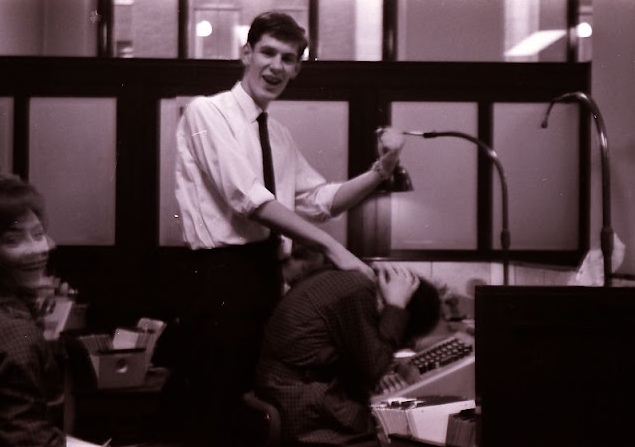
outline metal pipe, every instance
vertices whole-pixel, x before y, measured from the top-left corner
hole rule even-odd
[[[611,186],[610,173],[608,140],[603,118],[599,109],[595,101],[589,96],[583,92],[578,91],[566,93],[553,99],[550,104],[545,114],[542,124],[542,128],[547,128],[549,115],[555,103],[570,103],[577,102],[585,106],[593,117],[596,125],[601,153],[602,175],[602,218],[603,224],[601,232],[601,250],[603,254],[604,268],[604,286],[610,286],[612,274],[612,257],[614,241],[614,233],[611,226],[611,194],[610,190]]]
[[[508,195],[508,187],[505,173],[501,162],[495,151],[489,146],[481,140],[463,132],[452,131],[436,132],[406,131],[402,134],[422,137],[427,139],[441,137],[456,137],[468,140],[478,146],[494,164],[500,179],[502,198],[502,219],[501,242],[503,253],[503,263],[504,285],[509,285],[509,257],[510,237],[509,224]]]

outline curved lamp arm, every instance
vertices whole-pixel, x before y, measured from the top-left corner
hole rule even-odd
[[[570,92],[557,97],[552,100],[546,112],[542,124],[542,128],[547,128],[549,115],[555,103],[568,103],[577,102],[584,105],[594,118],[598,134],[601,154],[602,174],[602,196],[603,224],[601,232],[601,249],[603,254],[604,268],[604,286],[611,286],[612,266],[611,267],[614,238],[613,231],[611,225],[611,202],[608,140],[603,118],[595,101],[589,96],[582,92]]]
[[[508,195],[508,189],[506,176],[500,160],[495,151],[481,140],[463,132],[452,131],[432,132],[407,131],[402,133],[406,135],[419,136],[427,139],[441,137],[458,137],[472,142],[478,146],[494,164],[500,179],[502,198],[502,218],[501,241],[503,252],[503,263],[504,285],[509,285],[509,257],[510,237],[509,224]]]

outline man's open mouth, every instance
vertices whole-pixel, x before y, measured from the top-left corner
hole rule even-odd
[[[274,86],[278,85],[283,82],[282,81],[279,77],[266,75],[263,75],[263,79],[265,80],[267,84]]]

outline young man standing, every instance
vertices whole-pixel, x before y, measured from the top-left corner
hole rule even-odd
[[[290,251],[290,239],[297,240],[320,251],[340,269],[359,271],[372,280],[374,275],[371,269],[332,237],[309,222],[327,219],[347,210],[376,189],[380,182],[391,175],[404,141],[401,133],[385,128],[379,135],[380,157],[371,170],[343,183],[329,184],[308,163],[296,147],[288,130],[277,121],[264,115],[268,106],[300,72],[301,57],[307,45],[304,29],[285,13],[263,13],[253,21],[241,55],[244,71],[242,78],[231,90],[209,97],[197,97],[187,107],[177,129],[176,197],[179,203],[184,239],[192,250],[188,265],[193,306],[183,320],[190,356],[184,363],[184,379],[190,388],[188,407],[198,421],[193,425],[206,435],[223,432],[228,425],[226,418],[243,392],[251,387],[262,327],[282,289],[280,262]],[[221,436],[217,445],[230,445]]]

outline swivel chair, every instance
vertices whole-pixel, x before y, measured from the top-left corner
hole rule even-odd
[[[281,426],[279,412],[274,406],[257,397],[253,390],[243,394],[243,402],[246,408],[247,416],[246,426],[250,428],[251,439],[252,445],[266,447],[276,447],[280,446],[280,432]]]

